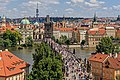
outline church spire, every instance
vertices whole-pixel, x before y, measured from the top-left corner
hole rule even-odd
[[[96,22],[97,21],[96,12],[94,14],[93,22]]]
[[[65,15],[63,15],[63,21],[65,21]]]
[[[120,15],[118,15],[117,20],[118,21],[120,21]]]

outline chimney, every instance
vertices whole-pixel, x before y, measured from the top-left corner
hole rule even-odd
[[[8,49],[5,49],[5,51],[8,51]]]
[[[1,50],[0,50],[1,53],[3,51]]]
[[[104,52],[101,53],[104,54]]]
[[[117,58],[118,54],[116,52],[114,58]]]
[[[110,53],[109,56],[112,57],[112,53]]]

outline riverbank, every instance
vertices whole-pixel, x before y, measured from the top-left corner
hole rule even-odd
[[[61,46],[72,48],[76,47],[79,48],[82,46],[76,44],[74,45],[63,45]]]
[[[71,45],[61,45],[63,46],[71,48],[81,48],[81,45],[79,44],[73,44]],[[84,45],[84,48],[88,48],[90,47],[85,47]]]

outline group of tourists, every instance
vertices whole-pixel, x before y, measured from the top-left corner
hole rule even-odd
[[[64,46],[60,45],[53,40],[51,39],[45,39],[45,43],[46,41],[56,53],[58,53],[62,54],[62,59],[64,63],[63,69],[64,73],[64,80],[90,80],[89,77],[89,73],[87,72],[87,68],[85,63],[87,63],[81,60],[79,60],[75,57],[74,53],[69,50]]]

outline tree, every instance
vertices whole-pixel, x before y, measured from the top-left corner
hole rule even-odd
[[[61,40],[57,39],[56,42],[57,43],[61,45],[62,44]]]
[[[111,38],[107,37],[103,37],[105,38],[102,38],[98,45],[96,47],[97,52],[104,52],[106,54],[112,53],[114,49]]]
[[[28,46],[33,46],[33,40],[31,36],[27,37],[25,40],[25,44]]]
[[[10,46],[16,46],[18,41],[19,43],[22,39],[22,35],[17,31],[11,32],[10,30],[6,30],[5,34],[4,32],[3,34],[3,38],[4,40],[9,39],[10,40],[12,45]]]
[[[85,42],[87,41],[83,40],[82,39],[81,45],[85,45]]]
[[[20,46],[20,41],[22,41],[22,34],[21,34],[17,31],[16,31],[12,34],[16,37],[16,39],[19,43]]]
[[[55,40],[55,36],[50,37],[54,40]]]
[[[114,50],[113,53],[119,53],[120,51],[120,45],[119,44],[115,44],[114,46]]]
[[[10,47],[12,44],[11,45],[12,41],[8,39],[5,40],[3,40],[3,47]]]
[[[70,40],[68,38],[65,42],[66,45],[70,45]]]
[[[35,54],[33,54],[33,61],[34,61],[31,73],[28,75],[28,79],[26,80],[62,80],[62,74],[63,76],[62,69],[62,64],[63,66],[62,61],[62,56],[60,55],[56,55],[55,57],[55,54],[52,50],[46,43],[42,42],[41,44],[37,45],[37,49],[35,49]]]
[[[66,39],[67,41],[67,36],[65,35],[61,35],[60,40],[64,45],[65,43]]]

